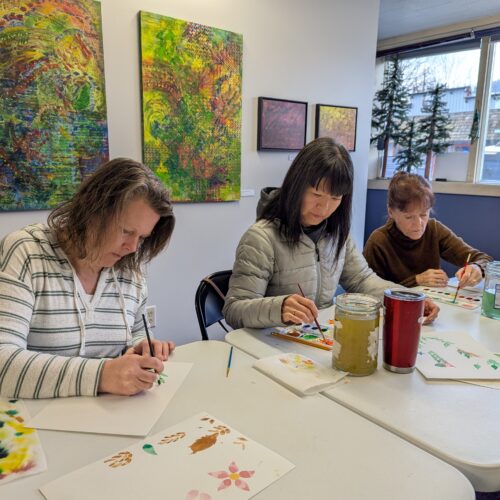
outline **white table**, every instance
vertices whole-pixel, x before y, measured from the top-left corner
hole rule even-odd
[[[157,432],[192,415],[205,410],[290,460],[296,465],[295,469],[256,496],[260,499],[319,499],[336,498],[344,500],[380,499],[473,500],[474,494],[472,486],[460,472],[438,459],[322,396],[301,398],[266,377],[252,368],[253,358],[235,348],[229,378],[225,377],[229,347],[225,342],[207,341],[180,346],[173,355],[174,360],[195,362],[193,369],[152,432]],[[46,431],[40,431],[41,440],[47,456],[49,468],[47,472],[15,481],[0,487],[0,498],[29,500],[43,498],[36,488],[48,481],[123,448],[134,442],[134,438]],[[46,403],[29,401],[28,406],[32,411]],[[168,499],[168,483],[164,489]]]
[[[477,491],[500,491],[500,391],[455,381],[426,381],[418,371],[408,374],[394,374],[382,368],[382,357],[379,351],[379,365],[375,374],[365,377],[347,377],[346,381],[323,393],[326,396],[458,468],[467,476]],[[500,353],[500,322],[481,316],[479,311],[468,311],[452,305],[440,304],[441,312],[434,325],[424,327],[424,331],[461,330],[467,332],[494,352]],[[326,351],[278,339],[269,335],[269,330],[240,329],[227,333],[226,340],[242,350],[258,358],[274,354],[278,351],[300,353],[331,366],[331,354]],[[320,322],[325,323],[333,316],[333,307],[320,312]]]

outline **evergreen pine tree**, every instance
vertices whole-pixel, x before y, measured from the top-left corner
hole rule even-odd
[[[398,144],[402,147],[395,157],[395,161],[398,165],[397,170],[411,173],[414,169],[416,172],[418,168],[422,163],[422,153],[418,150],[422,143],[422,137],[419,133],[417,124],[415,118],[412,119],[404,123],[400,130],[400,135]]]
[[[450,136],[449,126],[450,122],[450,118],[446,104],[443,98],[446,86],[443,84],[437,84],[435,88],[429,92],[429,97],[424,103],[422,107],[422,111],[429,114],[420,119],[418,130],[425,138],[425,142],[418,148],[420,152],[426,156],[425,171],[425,177],[428,179],[430,175],[432,159],[433,155],[444,152],[451,144],[448,140]]]
[[[388,151],[391,138],[397,143],[399,138],[398,129],[401,123],[406,120],[409,106],[408,92],[403,83],[403,72],[399,59],[396,56],[387,62],[384,72],[384,79],[381,90],[376,91],[372,113],[372,128],[375,129],[375,133],[371,138],[371,143],[383,144],[384,155],[381,173],[381,177],[385,177],[387,166]]]

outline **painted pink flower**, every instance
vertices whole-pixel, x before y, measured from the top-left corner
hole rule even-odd
[[[185,500],[194,500],[199,498],[201,500],[211,500],[211,496],[209,494],[193,489],[195,490],[190,490],[187,494]]]
[[[248,483],[240,478],[251,478],[255,473],[255,471],[240,471],[234,461],[228,467],[229,471],[221,471],[211,472],[208,474],[222,480],[218,488],[218,491],[225,489],[231,486],[233,481],[234,481],[235,486],[245,491],[250,491]]]

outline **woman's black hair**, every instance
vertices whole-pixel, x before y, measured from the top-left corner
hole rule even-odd
[[[349,236],[351,220],[353,181],[353,165],[350,156],[344,147],[330,138],[323,137],[316,139],[308,144],[301,150],[292,163],[278,192],[263,209],[260,219],[271,220],[278,219],[280,232],[291,247],[297,246],[302,233],[301,218],[301,207],[305,191],[310,187],[317,189],[322,182],[324,188],[329,190],[331,196],[342,196],[342,200],[339,206],[326,221],[324,233],[337,241],[336,259]]]

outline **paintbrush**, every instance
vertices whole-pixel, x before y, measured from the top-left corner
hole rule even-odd
[[[321,334],[323,339],[325,342],[326,344],[326,339],[324,335],[321,327],[316,317],[314,320],[316,326]],[[306,298],[306,297],[302,289],[300,284],[298,282],[298,287],[302,296],[302,297]]]
[[[232,359],[233,351],[233,346],[231,346],[229,354],[228,362],[226,370],[226,379],[228,376],[230,371]]]
[[[460,286],[459,282],[457,285],[457,289],[454,297],[452,303],[455,303],[457,298],[460,287]],[[471,253],[469,253],[466,261],[464,267],[464,273],[469,263],[471,255]]]
[[[146,318],[144,314],[142,314],[142,317],[146,333],[147,340],[149,348],[150,354],[150,356],[154,356],[154,353],[152,345],[151,339],[147,322]],[[157,373],[156,370],[150,369],[151,372]]]

